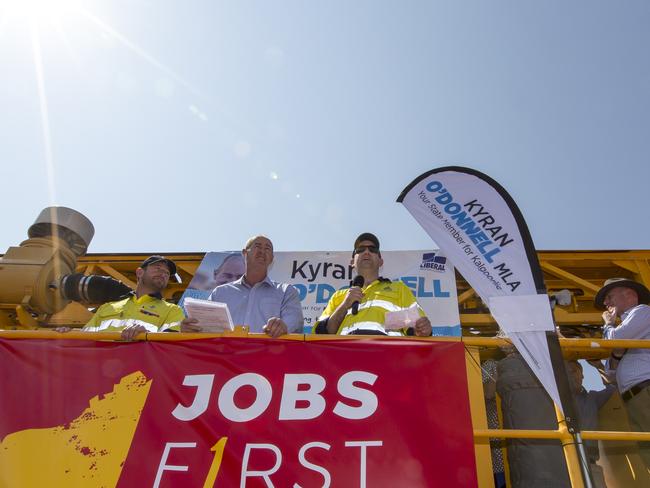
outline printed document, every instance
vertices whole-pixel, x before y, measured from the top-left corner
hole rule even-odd
[[[197,299],[188,297],[184,300],[184,305],[188,318],[197,319],[201,332],[216,333],[234,330],[234,326],[227,304],[208,300]]]

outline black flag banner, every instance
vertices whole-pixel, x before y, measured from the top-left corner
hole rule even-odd
[[[443,167],[428,172],[418,177],[403,190],[397,201],[402,203],[448,257],[489,308],[500,327],[506,332],[556,404],[562,408],[546,334],[555,335],[555,326],[538,259],[529,231],[521,213],[514,201],[501,185],[486,175],[472,169],[460,167]],[[565,372],[562,363],[560,371]]]

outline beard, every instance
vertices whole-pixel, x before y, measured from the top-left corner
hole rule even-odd
[[[158,292],[162,292],[166,288],[167,284],[167,280],[163,278],[159,278],[143,277],[143,284],[149,288],[154,290]]]

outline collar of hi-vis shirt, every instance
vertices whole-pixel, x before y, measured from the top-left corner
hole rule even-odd
[[[134,305],[138,307],[138,312],[145,315],[160,318],[160,312],[159,308],[157,304],[162,302],[162,295],[159,293],[148,294],[137,297],[134,292],[131,298],[133,299]],[[152,303],[150,306],[146,305]]]
[[[136,304],[145,303],[149,301],[156,300],[162,300],[163,298],[162,294],[158,292],[156,293],[146,294],[139,297],[136,296],[135,292],[131,292],[131,297]]]
[[[388,283],[392,283],[392,280],[379,276],[377,279],[362,288],[362,290],[367,290],[376,285],[377,284]]]

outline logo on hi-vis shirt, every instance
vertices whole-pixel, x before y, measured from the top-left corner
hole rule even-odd
[[[420,265],[420,270],[429,270],[439,272],[444,272],[446,271],[445,267],[447,258],[443,256],[437,255],[433,252],[429,253],[424,253],[422,257],[422,261]]]

